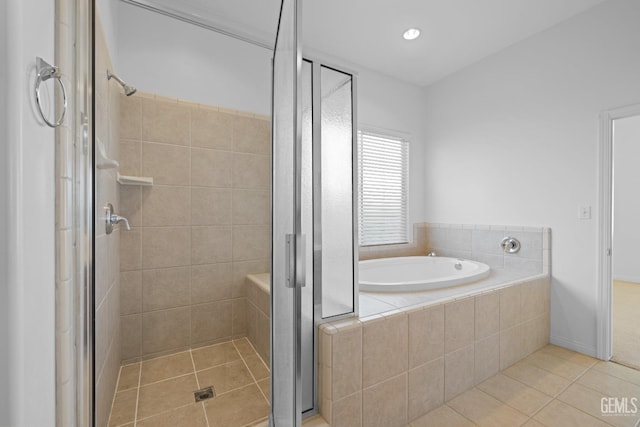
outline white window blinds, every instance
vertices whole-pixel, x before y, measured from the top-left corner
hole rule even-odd
[[[403,139],[391,136],[359,131],[358,136],[359,190],[359,223],[360,245],[365,246],[404,243],[408,242],[407,233],[407,207],[409,142]]]

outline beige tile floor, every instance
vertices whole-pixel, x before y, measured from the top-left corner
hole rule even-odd
[[[630,416],[612,416],[601,413],[601,401],[603,397],[640,398],[640,371],[610,362],[605,362],[552,345],[549,345],[411,423],[409,427],[469,427],[473,426],[502,427],[522,426],[529,427],[586,427],[597,426],[635,427],[640,420],[640,413]],[[144,427],[204,427],[265,426],[268,413],[269,371],[246,338],[212,346],[167,356],[122,367],[109,426]],[[193,403],[193,391],[213,384],[217,393],[216,398],[200,403]],[[320,417],[314,417],[303,424],[328,427]]]
[[[108,427],[122,426],[131,427],[234,427],[253,426],[265,420],[269,412],[269,370],[247,339],[243,338],[128,365],[121,367],[116,394],[114,400]],[[196,404],[193,392],[212,385],[216,392],[216,397]]]
[[[640,371],[610,362],[605,362],[549,344],[542,349],[453,399],[410,424],[411,427],[468,427],[472,426],[503,427],[521,426],[532,427],[544,426],[553,427],[592,427],[606,426],[635,427],[640,419],[640,411],[632,416],[616,416],[606,415],[601,412],[601,401],[603,397],[640,398]]]
[[[638,369],[640,368],[640,321],[640,283],[627,282],[621,281],[613,281],[612,329],[613,335],[613,360],[625,365]]]

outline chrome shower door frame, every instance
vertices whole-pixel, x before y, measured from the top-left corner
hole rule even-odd
[[[56,194],[57,203],[71,203],[70,216],[72,239],[64,243],[65,247],[57,250],[66,250],[71,259],[70,287],[67,291],[73,301],[71,308],[72,317],[69,326],[70,340],[57,338],[57,369],[70,369],[61,367],[68,364],[73,372],[67,376],[73,384],[64,386],[57,381],[57,411],[74,411],[70,414],[66,413],[64,419],[71,423],[69,427],[95,426],[94,383],[94,309],[93,305],[94,285],[94,189],[93,135],[94,121],[93,87],[94,53],[94,21],[95,1],[63,0],[64,6],[56,4],[62,10],[69,10],[72,22],[68,29],[71,36],[68,40],[62,38],[58,48],[70,52],[72,68],[63,70],[70,80],[69,94],[70,108],[65,120],[69,125],[73,149],[68,152],[59,148],[57,162],[71,165],[72,184],[70,194],[65,194],[63,200],[61,194]],[[57,310],[61,309],[61,301],[56,301]],[[58,423],[62,419],[58,413]],[[66,143],[61,139],[60,144]]]
[[[78,426],[95,426],[95,374],[94,363],[95,359],[94,298],[95,269],[94,232],[95,223],[94,212],[94,127],[95,107],[94,103],[95,35],[95,0],[87,1],[75,0],[76,10],[76,57],[75,64],[76,82],[75,86],[77,91],[74,115],[76,122],[74,139],[76,143],[76,171],[77,181],[76,185],[77,221],[77,271],[78,311],[76,340],[78,353],[77,380],[78,405],[77,412]]]
[[[303,266],[301,224],[301,81],[302,63],[300,39],[301,0],[282,0],[272,68],[272,226],[271,301],[271,411],[268,424],[273,427],[296,427],[301,425],[301,298],[304,279],[301,275],[304,270]]]
[[[323,61],[308,60],[311,64],[312,141],[304,141],[302,136],[303,118],[303,61],[300,42],[301,0],[283,0],[273,61],[272,112],[272,255],[271,278],[271,411],[269,423],[271,427],[296,427],[301,425],[302,417],[317,413],[319,407],[317,362],[318,358],[318,345],[315,331],[318,323],[358,315],[358,261],[357,142],[356,73],[328,65]],[[344,170],[346,180],[351,180],[351,198],[338,208],[342,212],[351,211],[351,235],[339,236],[349,248],[352,258],[345,268],[351,271],[351,301],[344,310],[322,320],[322,241],[323,224],[321,211],[322,203],[322,128],[320,71],[322,66],[350,76],[351,158]],[[305,265],[313,266],[311,271],[305,269]],[[312,147],[302,145],[311,142]]]

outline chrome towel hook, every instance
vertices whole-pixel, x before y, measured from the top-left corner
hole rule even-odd
[[[62,81],[60,72],[58,68],[49,64],[41,58],[37,56],[36,61],[36,69],[37,73],[35,85],[35,95],[38,112],[45,123],[49,126],[53,128],[60,126],[63,123],[67,108],[67,97],[65,87]],[[52,122],[46,118],[42,110],[40,95],[40,84],[52,78],[54,78],[58,83],[61,89],[63,98],[63,108],[60,117],[57,121]]]

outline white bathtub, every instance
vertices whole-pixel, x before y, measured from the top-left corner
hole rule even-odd
[[[359,282],[361,291],[382,292],[418,291],[444,288],[469,283],[486,278],[490,273],[490,267],[484,263],[454,258],[420,256],[376,259],[359,262]]]

